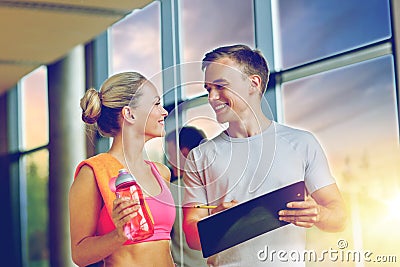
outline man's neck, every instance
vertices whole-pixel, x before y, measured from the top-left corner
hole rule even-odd
[[[238,121],[232,122],[229,123],[229,127],[226,131],[229,136],[235,138],[246,138],[252,136],[254,136],[260,134],[270,126],[271,122],[268,118],[263,115],[259,116],[256,116],[252,118],[249,118]]]

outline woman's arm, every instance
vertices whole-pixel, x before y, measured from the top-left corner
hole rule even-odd
[[[129,201],[125,201],[121,199],[115,199],[112,217],[117,229],[103,236],[96,236],[97,222],[103,201],[99,192],[92,169],[85,164],[80,170],[71,187],[69,194],[70,227],[72,258],[75,263],[80,266],[85,266],[100,261],[110,255],[122,245],[127,239],[123,233],[123,226],[131,217],[126,215],[130,213],[129,205],[133,206]]]

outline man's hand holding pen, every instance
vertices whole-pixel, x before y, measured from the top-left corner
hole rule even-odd
[[[211,214],[215,214],[216,213],[230,208],[238,204],[238,201],[236,200],[232,200],[229,202],[224,202],[220,203],[217,207],[211,210]]]
[[[213,205],[202,204],[198,204],[193,206],[195,208],[206,209],[210,209],[212,214],[228,209],[238,204],[238,202],[237,200],[233,200],[229,202],[223,202],[217,206]]]

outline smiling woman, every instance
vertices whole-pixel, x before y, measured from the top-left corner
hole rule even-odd
[[[69,196],[71,244],[73,261],[80,266],[91,264],[101,261],[107,266],[151,266],[174,267],[169,245],[170,233],[175,217],[174,201],[168,187],[170,176],[170,172],[164,164],[145,161],[143,157],[143,151],[144,145],[148,140],[165,135],[164,126],[164,119],[168,113],[160,104],[160,98],[154,85],[138,72],[124,72],[112,76],[104,82],[99,92],[94,89],[89,89],[81,100],[82,120],[88,124],[95,124],[102,135],[113,138],[112,145],[107,153],[101,153],[83,161],[77,167],[74,181],[71,187]],[[137,210],[134,206],[138,204],[135,199],[116,198],[113,191],[114,185],[109,183],[117,176],[120,169],[129,170],[140,185],[146,197],[146,202],[154,220],[154,235],[139,241],[131,241],[124,231],[124,225],[137,216]]]

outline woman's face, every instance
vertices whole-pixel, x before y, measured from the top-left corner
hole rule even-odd
[[[145,82],[139,90],[141,90],[141,94],[137,107],[133,109],[134,111],[134,115],[138,129],[145,137],[146,141],[151,139],[155,137],[160,137],[165,135],[164,120],[168,113],[162,106],[160,101],[160,97],[154,85],[149,82]]]

